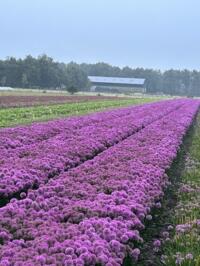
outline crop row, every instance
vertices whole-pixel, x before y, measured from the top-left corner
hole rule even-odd
[[[63,95],[61,96],[55,95],[57,96],[53,96],[47,95],[49,96],[41,95],[43,96],[23,95],[18,96],[16,95],[8,96],[0,96],[0,108],[17,107],[21,107],[39,105],[49,104],[68,103],[86,102],[91,101],[113,100],[118,100],[118,97],[104,96],[67,96]],[[128,99],[126,98],[119,98],[122,99]]]
[[[58,119],[46,122],[39,122],[26,126],[19,126],[12,128],[4,128],[0,130],[0,136],[1,134],[0,143],[1,149],[11,149],[11,150],[27,145],[33,144],[38,142],[43,141],[62,133],[72,132],[85,126],[94,125],[101,123],[107,120],[112,121],[112,119],[122,117],[130,114],[130,112],[135,112],[135,115],[137,115],[137,112],[146,108],[146,105],[141,105],[137,106],[133,106],[119,109],[114,109],[112,110],[89,114],[89,115]],[[168,101],[163,102],[157,102],[152,105],[159,106],[164,104],[165,107]]]
[[[109,100],[84,102],[72,103],[67,103],[52,105],[41,106],[27,107],[12,108],[0,109],[0,127],[7,127],[12,125],[16,125],[30,123],[37,121],[42,121],[49,120],[54,118],[70,116],[75,115],[80,115],[98,111],[103,110],[107,108],[114,108],[123,106],[127,106],[131,105],[136,104],[155,101],[155,99],[149,98],[135,99],[137,98],[129,98],[131,99],[119,100],[121,99],[113,100]]]
[[[41,185],[38,190],[29,191],[26,199],[20,200],[12,199],[8,205],[0,209],[0,237],[2,245],[0,249],[1,266],[25,266],[42,265],[73,266],[94,265],[121,266],[126,256],[130,256],[135,261],[141,251],[137,248],[137,243],[143,241],[139,232],[144,227],[143,223],[153,207],[160,207],[159,201],[168,182],[168,178],[165,172],[170,166],[177,153],[183,137],[191,123],[200,103],[196,101],[188,100],[179,108],[149,125],[116,145],[104,151],[94,158],[50,181],[46,184]]]
[[[153,122],[183,105],[183,101],[176,101],[162,102],[155,104],[150,104],[135,108],[122,109],[117,112],[100,114],[98,122],[98,115],[85,118],[80,124],[80,129],[77,123],[77,119],[64,122],[62,128],[63,132],[42,142],[32,144],[13,149],[2,148],[0,152],[1,157],[0,170],[1,178],[0,187],[1,205],[7,204],[7,200],[15,196],[19,197],[21,192],[23,192],[30,188],[38,188],[40,184],[48,182],[48,180],[82,163],[87,160],[92,158],[101,152],[128,137]],[[70,130],[70,124],[75,126],[75,130]],[[63,127],[65,127],[68,123],[68,130],[64,130]],[[94,123],[95,118],[97,122]]]

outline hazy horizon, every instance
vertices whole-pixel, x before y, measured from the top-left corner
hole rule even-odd
[[[52,57],[57,61],[66,62],[74,61],[78,63],[90,63],[105,62],[109,64],[121,67],[127,66],[159,69],[163,70],[170,69],[200,69],[200,56],[199,52],[200,40],[198,33],[200,22],[199,9],[200,11],[200,2],[196,0],[187,1],[183,0],[165,0],[161,1],[157,0],[123,0],[116,1],[112,0],[87,0],[83,1],[79,0],[59,0],[55,1],[23,0],[8,0],[0,2],[1,13],[0,22],[1,35],[0,52],[0,58],[4,60],[7,56],[24,57],[29,54],[33,56],[37,56],[44,53]]]

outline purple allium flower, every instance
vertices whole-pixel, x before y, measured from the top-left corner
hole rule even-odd
[[[164,238],[168,238],[169,236],[169,232],[165,231],[163,233],[162,231],[162,235]]]
[[[146,219],[150,221],[151,219],[152,221],[152,215],[148,215],[147,214]]]
[[[41,263],[39,264],[44,265],[46,261],[46,260],[45,256],[41,255],[39,256],[37,256],[36,259],[37,263]]]
[[[124,234],[121,238],[122,243],[127,243],[129,239],[128,235]]]
[[[168,228],[169,231],[173,230],[173,226],[171,225],[169,225]]]
[[[191,253],[187,253],[189,254],[186,254],[185,258],[188,260],[193,260],[193,254]]]
[[[157,239],[157,240],[154,241],[153,244],[154,247],[159,248],[161,245],[161,241]]]
[[[100,264],[105,265],[108,261],[108,257],[107,256],[102,254],[103,255],[100,255],[98,259],[99,263],[102,263]]]
[[[196,224],[199,228],[200,226],[200,219],[198,220],[196,220]]]
[[[160,202],[158,202],[155,204],[156,208],[161,208],[161,206],[162,206]]]
[[[10,266],[12,264],[10,264],[8,259],[4,259],[0,261],[0,266]]]
[[[137,261],[140,254],[140,249],[136,248],[134,249],[133,249],[131,253],[131,257],[136,261]]]
[[[179,255],[176,259],[175,263],[177,264],[175,265],[181,265],[184,260],[184,258],[180,256]]]
[[[176,226],[176,232],[179,233],[186,233],[191,230],[192,226],[193,225],[189,224],[185,223],[187,224],[180,224]]]
[[[73,255],[74,253],[74,249],[70,247],[67,247],[65,250],[65,254],[69,255]]]

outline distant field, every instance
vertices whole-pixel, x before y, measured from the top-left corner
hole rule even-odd
[[[26,95],[33,96],[72,96],[69,92],[62,90],[61,91],[55,90],[51,90],[31,89],[21,89],[3,90],[2,90],[0,86],[0,96],[28,96]],[[141,98],[147,97],[147,98],[151,97],[164,98],[173,98],[169,95],[157,94],[154,95],[152,94],[132,93],[116,93],[102,92],[102,93],[86,91],[80,91],[76,93],[75,92],[74,96],[97,96],[99,95],[109,97],[115,97]]]
[[[4,108],[0,109],[0,127],[7,127],[15,125],[22,124],[30,123],[36,121],[43,121],[57,118],[62,117],[78,115],[86,114],[92,112],[100,111],[109,108],[113,108],[132,105],[156,101],[159,99],[155,98],[136,98],[122,99],[124,98],[108,100],[107,99],[95,101],[79,102],[67,103],[51,105],[47,105],[30,107],[26,107]]]
[[[75,96],[55,95],[46,95],[48,96],[42,95],[37,95],[39,96],[33,95],[3,95],[1,96],[0,97],[0,108],[19,107],[24,107],[40,105],[60,104],[63,103],[72,103],[83,102],[96,101],[113,100],[117,100],[118,98],[119,97],[109,96],[89,96],[91,95],[85,96]],[[120,98],[120,100],[125,99],[129,99],[127,98]]]
[[[19,96],[25,96],[29,95],[36,96],[58,96],[62,95],[67,96],[71,96],[71,95],[68,91],[62,90],[50,90],[32,89],[21,89],[1,90],[0,88],[0,96],[14,96],[12,95]],[[101,96],[105,96],[124,97],[136,97],[142,97],[143,95],[144,94],[137,93],[133,94],[111,93],[102,93],[86,91],[80,91],[74,94],[76,95],[73,96],[96,96],[100,94]]]
[[[12,95],[21,96],[31,95],[36,96],[47,95],[47,96],[64,95],[70,95],[67,91],[63,91],[49,90],[29,89],[12,89],[8,89],[4,88],[6,89],[0,89],[0,96],[14,96]]]

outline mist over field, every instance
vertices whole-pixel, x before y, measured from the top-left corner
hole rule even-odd
[[[0,58],[4,61],[7,57],[24,58],[28,55],[36,57],[46,54],[56,62],[68,64],[72,61],[78,63],[83,74],[77,74],[81,81],[77,84],[81,89],[86,87],[86,75],[133,77],[147,79],[147,91],[153,93],[163,93],[168,94],[198,96],[200,83],[199,62],[199,47],[200,41],[198,33],[200,22],[199,12],[200,4],[197,0],[188,1],[184,0],[153,1],[142,0],[108,1],[102,0],[90,1],[72,0],[44,1],[7,0],[9,1],[1,1],[0,6],[2,13],[0,19],[1,41]],[[66,77],[63,73],[63,65],[61,64],[58,70],[53,66],[54,70],[44,74],[39,61],[38,64],[31,59],[20,66],[20,62],[0,62],[1,70],[0,75],[1,86],[27,87],[60,87]],[[9,67],[16,69],[13,77],[8,77]],[[39,80],[38,74],[49,81]],[[37,73],[29,73],[37,67]],[[105,62],[105,65],[95,65],[100,62]],[[51,82],[48,75],[53,75]],[[54,78],[55,74],[59,76]],[[173,71],[170,69],[178,69]]]
[[[79,0],[60,0],[54,1],[42,0],[29,1],[23,0],[9,0],[0,2],[1,15],[0,18],[1,42],[0,58],[4,59],[7,56],[23,57],[29,54],[36,56],[45,53],[51,56],[55,59],[66,63],[71,61],[91,63],[101,62],[105,62],[122,67],[127,65],[134,68],[139,67],[159,69],[164,70],[172,68],[179,69],[199,69],[199,46],[200,38],[198,34],[200,22],[199,13],[200,4],[198,0],[165,0],[161,1],[157,0],[128,0],[122,1],[108,0],[87,0],[83,1]]]

